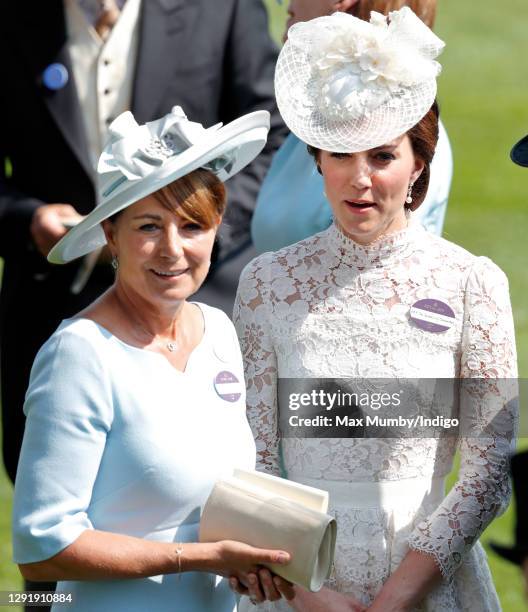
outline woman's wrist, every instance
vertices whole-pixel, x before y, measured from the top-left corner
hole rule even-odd
[[[436,561],[431,555],[413,550],[410,550],[395,571],[388,579],[377,596],[369,609],[373,612],[408,612],[421,602],[425,597],[441,580],[442,576]]]
[[[387,581],[369,608],[369,612],[409,612],[415,606],[412,602],[413,597],[403,593],[397,588],[392,588]]]
[[[175,573],[194,571],[218,573],[221,563],[221,555],[220,542],[215,543],[184,543],[174,545],[174,564],[176,569]],[[180,546],[181,553],[177,553]]]
[[[296,611],[301,612],[306,610],[306,596],[308,593],[308,598],[310,592],[303,588],[298,586],[294,586],[293,588],[295,595],[293,599],[288,602],[291,608]]]

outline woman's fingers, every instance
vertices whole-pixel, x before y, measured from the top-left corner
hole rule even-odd
[[[249,573],[238,577],[232,575],[229,579],[230,588],[238,594],[248,596],[255,603],[259,603],[265,600],[272,601],[276,601],[282,598],[289,600],[293,599],[295,595],[294,585],[283,579],[273,574],[265,568],[261,568],[257,574],[253,573]]]
[[[278,576],[274,576],[273,581],[276,588],[278,590],[282,597],[289,601],[293,599],[296,595],[295,588],[293,584]]]
[[[267,568],[263,568],[258,571],[258,574],[250,573],[247,576],[247,594],[253,603],[261,603],[264,601],[276,601],[282,598],[281,594],[274,582],[274,578],[271,572]],[[290,585],[286,581],[282,581],[287,585]]]
[[[262,589],[261,588],[257,574],[251,573],[247,577],[247,581],[248,595],[250,599],[253,603],[261,603],[266,600]]]
[[[268,569],[264,568],[259,570],[258,575],[261,587],[267,600],[272,601],[276,601],[282,598],[281,594],[276,587],[273,581],[273,577],[271,573]]]
[[[295,595],[292,584],[282,579],[279,584],[284,593],[279,590],[274,580],[275,576],[269,569],[261,567],[262,564],[277,564],[284,565],[290,562],[291,557],[289,553],[279,550],[259,549],[239,542],[229,541],[224,541],[219,544],[224,564],[231,569],[228,574],[230,587],[239,594],[249,596],[254,603],[260,603],[266,600],[271,601],[276,601],[284,597],[291,600]]]
[[[289,563],[290,559],[289,553],[279,550],[273,550],[257,548],[240,542],[232,541],[223,541],[216,544],[220,551],[220,560],[223,567],[222,569],[231,570],[231,575],[234,575],[237,571],[248,572],[255,572],[257,567],[261,565],[274,564],[283,565]]]
[[[232,590],[241,595],[247,595],[248,593],[248,589],[235,577],[233,576],[229,578],[229,585]]]
[[[290,554],[285,551],[275,550],[256,549],[256,557],[255,561],[259,564],[269,563],[274,564],[285,565],[290,562],[291,557]]]

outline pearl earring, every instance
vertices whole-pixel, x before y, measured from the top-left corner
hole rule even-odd
[[[407,204],[411,204],[413,202],[412,193],[412,189],[414,184],[412,181],[409,185],[406,200],[405,200]]]

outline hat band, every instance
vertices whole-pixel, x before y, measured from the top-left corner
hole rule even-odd
[[[122,176],[119,178],[110,185],[102,194],[102,196],[106,198],[108,196],[113,192],[122,184],[127,180],[127,176]]]

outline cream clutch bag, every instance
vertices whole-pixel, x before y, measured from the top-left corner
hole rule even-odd
[[[334,518],[326,514],[328,507],[328,492],[267,474],[254,471],[235,470],[233,476],[216,483],[205,505],[200,522],[200,542],[212,542],[229,539],[239,541],[261,548],[285,550],[291,555],[291,562],[285,566],[272,564],[268,566],[271,571],[289,581],[313,591],[318,591],[330,574],[333,561],[336,536],[336,522]]]

